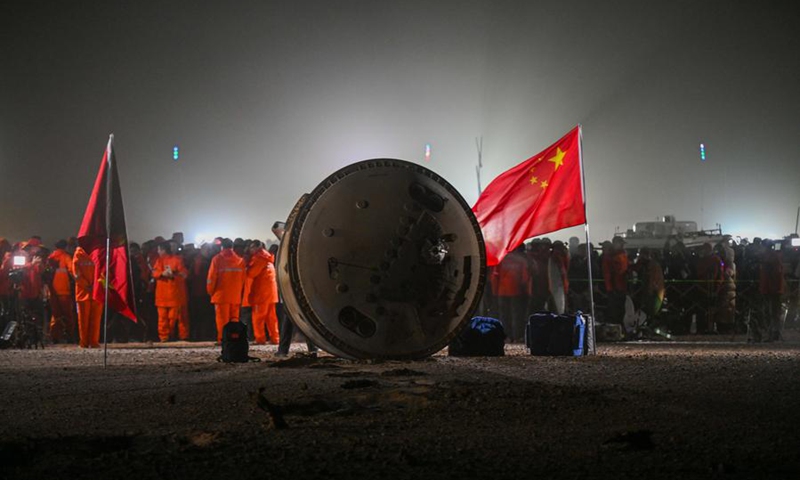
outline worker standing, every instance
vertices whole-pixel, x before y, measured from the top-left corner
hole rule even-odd
[[[152,276],[156,281],[155,302],[158,312],[158,334],[161,342],[168,341],[177,324],[179,332],[179,338],[184,341],[189,339],[189,321],[183,314],[182,307],[184,303],[185,292],[184,281],[188,273],[181,257],[172,254],[172,247],[169,242],[163,242],[157,246],[159,256],[153,265]]]
[[[526,312],[528,301],[527,291],[530,280],[528,263],[524,251],[525,245],[520,245],[502,259],[495,269],[494,273],[497,290],[500,318],[509,341],[514,343],[524,341],[524,334],[527,317]]]
[[[245,267],[244,260],[233,251],[233,241],[225,237],[221,242],[221,251],[212,259],[207,278],[207,291],[215,308],[215,315],[217,331],[217,342],[222,343],[222,330],[229,321],[238,321],[242,298],[245,274]]]
[[[94,283],[95,264],[83,248],[77,246],[73,259],[72,267],[75,280],[75,299],[77,305],[79,342],[80,348],[98,348],[100,344],[101,319],[103,311],[103,304],[95,300],[92,295]]]
[[[72,294],[71,276],[72,268],[72,256],[66,252],[67,240],[59,240],[55,245],[55,250],[48,256],[48,262],[52,272],[51,285],[52,289],[50,302],[52,317],[50,323],[50,337],[54,343],[62,340],[73,342],[76,328],[74,298]]]
[[[254,240],[249,247],[250,259],[247,266],[246,274],[248,279],[252,279],[249,295],[249,301],[253,311],[253,330],[256,344],[265,344],[268,331],[270,343],[276,346],[279,342],[278,321],[276,307],[278,300],[278,291],[274,263],[274,256],[268,252],[262,242]]]

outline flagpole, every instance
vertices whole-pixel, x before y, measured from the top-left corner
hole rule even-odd
[[[480,175],[482,166],[482,135],[479,140],[476,136],[476,140],[475,138],[478,157],[478,164],[476,167],[477,182],[478,192],[478,196],[480,196],[482,192],[482,188]]]
[[[107,329],[108,323],[108,312],[110,257],[110,241],[111,223],[112,201],[111,169],[112,165],[112,147],[114,136],[112,132],[109,137],[106,154],[108,165],[106,171],[106,249],[105,274],[104,317],[103,329],[104,349],[104,367],[107,367],[107,348],[108,344],[107,339],[108,333]]]
[[[596,353],[596,337],[594,329],[595,321],[595,304],[593,292],[592,254],[588,217],[586,210],[586,194],[585,175],[583,161],[582,127],[579,123],[579,160],[581,176],[583,199],[584,217],[586,220],[584,226],[586,241],[589,289],[591,312],[592,319],[591,324],[586,326],[591,329],[591,344],[587,346],[589,351]]]

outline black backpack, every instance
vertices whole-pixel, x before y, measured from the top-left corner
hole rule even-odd
[[[474,317],[465,327],[460,333],[449,345],[448,352],[450,356],[504,356],[505,334],[502,323],[497,319],[489,317]]]
[[[247,326],[243,323],[238,321],[230,321],[223,327],[222,334],[222,350],[218,361],[229,363],[245,363],[249,361],[261,361],[258,358],[249,356],[249,345],[247,336],[248,332]]]

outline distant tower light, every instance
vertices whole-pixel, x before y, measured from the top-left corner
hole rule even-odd
[[[179,159],[179,148],[176,144],[173,148],[173,160],[176,161]]]
[[[704,143],[700,143],[700,147],[699,145],[700,151],[700,157],[701,161],[705,161],[706,160],[706,156],[705,147]]]
[[[426,144],[425,147],[425,155],[424,155],[426,163],[427,162],[429,162],[431,158],[431,146],[430,144]]]

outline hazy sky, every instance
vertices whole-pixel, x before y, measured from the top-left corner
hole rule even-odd
[[[140,241],[182,230],[189,242],[199,234],[268,238],[272,221],[285,218],[297,199],[335,170],[350,163],[374,157],[392,157],[423,163],[453,184],[471,205],[477,198],[475,137],[483,137],[483,184],[553,143],[576,124],[583,124],[588,214],[594,240],[608,239],[618,227],[668,214],[736,234],[780,236],[793,232],[800,195],[800,39],[791,2],[668,1],[471,1],[91,2],[44,2],[28,0],[4,2],[0,12],[0,234],[15,241],[40,234],[49,243],[77,232],[109,133],[114,133],[130,239]],[[699,143],[706,144],[707,162],[699,161]],[[433,146],[430,163],[423,159],[425,144]],[[180,147],[180,161],[172,160],[172,147]]]

